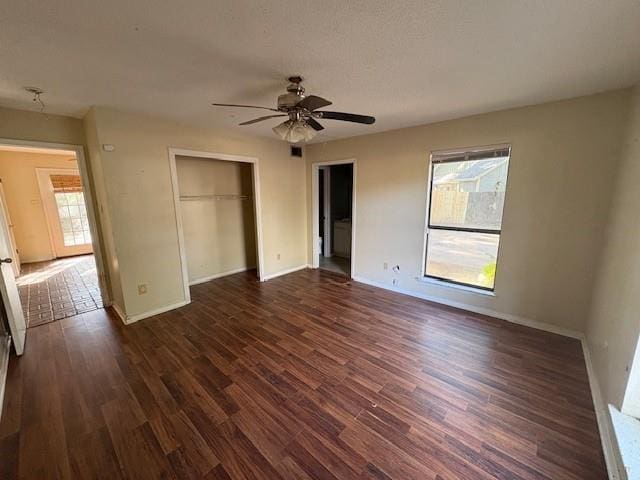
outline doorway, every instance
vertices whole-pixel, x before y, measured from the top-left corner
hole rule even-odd
[[[27,327],[33,327],[102,307],[108,303],[107,289],[90,188],[85,188],[88,180],[83,147],[77,146],[1,139],[0,145],[0,256],[2,260],[0,288],[13,343],[18,354],[22,353]]]
[[[329,271],[352,278],[353,274],[355,236],[353,227],[355,220],[355,191],[354,187],[355,173],[355,159],[335,162],[326,162],[314,164],[312,170],[312,187],[314,220],[313,227],[313,267]]]
[[[190,286],[207,282],[217,278],[245,271],[255,271],[256,280],[262,280],[262,255],[259,176],[257,158],[178,149],[169,149],[170,164],[183,277],[185,299],[188,303],[191,299]]]
[[[57,258],[89,254],[93,252],[83,187],[78,168],[36,168],[36,172],[43,209],[49,234],[53,257]]]

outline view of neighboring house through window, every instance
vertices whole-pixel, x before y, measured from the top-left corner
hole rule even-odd
[[[425,276],[457,284],[470,286],[493,291],[496,272],[510,152],[510,147],[503,147],[480,150],[434,153],[431,158],[430,193],[429,210],[427,216],[427,230]]]

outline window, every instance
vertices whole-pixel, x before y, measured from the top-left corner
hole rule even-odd
[[[495,279],[510,152],[510,146],[489,149],[433,153],[431,157],[429,199],[429,209],[427,213],[427,232],[425,263],[425,276],[431,278],[457,284],[493,291]]]
[[[63,238],[64,246],[70,246],[83,245],[91,243],[91,239],[84,198],[82,190],[81,181],[79,175],[51,175],[51,180],[54,191]]]

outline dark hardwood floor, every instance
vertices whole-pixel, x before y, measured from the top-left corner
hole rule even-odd
[[[25,357],[11,359],[3,416],[0,422],[0,479],[26,478],[149,479],[167,478],[264,479],[604,479],[606,474],[582,352],[578,341],[441,306],[356,283],[326,272],[305,270],[261,284],[250,274],[238,274],[193,287],[191,305],[126,327],[106,310],[93,311],[29,330]]]

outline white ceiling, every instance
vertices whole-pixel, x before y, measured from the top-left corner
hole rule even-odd
[[[335,103],[330,109],[377,116],[376,125],[362,126],[327,120],[323,122],[326,128],[317,141],[403,127],[511,107],[532,104],[628,86],[640,81],[640,0],[422,0],[402,1],[380,0],[184,0],[178,3],[153,0],[73,0],[63,1],[21,0],[0,5],[0,105],[38,110],[22,86],[41,86],[48,112],[82,117],[90,105],[108,106],[147,113],[206,126],[226,126],[269,137],[278,119],[247,127],[235,127],[237,123],[267,113],[259,110],[217,109],[209,105],[212,101],[274,106],[276,96],[284,90],[286,76],[298,73],[306,77],[307,92],[323,96]]]

